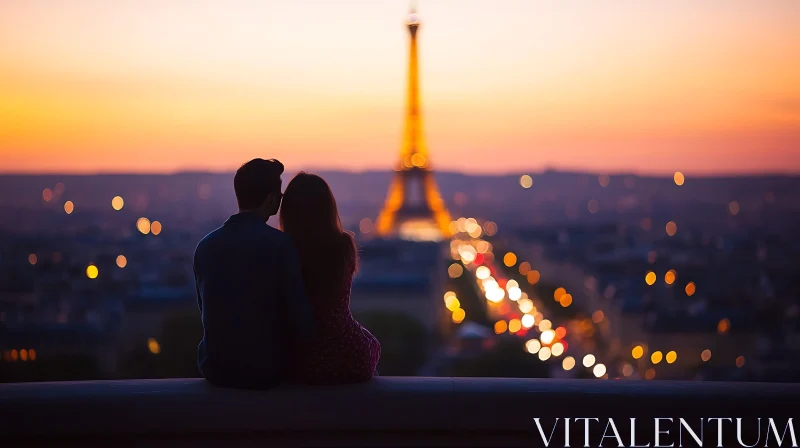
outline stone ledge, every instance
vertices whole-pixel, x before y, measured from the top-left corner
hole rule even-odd
[[[128,443],[138,446],[246,443],[266,443],[326,445],[411,445],[415,444],[528,445],[539,439],[532,418],[596,417],[626,420],[635,416],[645,424],[654,417],[707,418],[711,417],[788,418],[796,411],[800,390],[797,384],[523,379],[381,377],[364,384],[329,387],[286,386],[266,391],[254,391],[214,388],[201,379],[179,379],[0,384],[0,441],[27,444],[77,443],[87,446],[91,441],[118,446]]]

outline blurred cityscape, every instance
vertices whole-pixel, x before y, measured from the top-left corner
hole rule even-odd
[[[800,377],[800,277],[796,276],[800,254],[800,176],[694,177],[677,173],[672,177],[548,171],[491,176],[437,172],[438,187],[452,217],[452,237],[439,242],[417,242],[377,236],[375,221],[393,177],[389,172],[320,172],[334,190],[345,227],[357,234],[362,264],[353,288],[353,314],[382,341],[383,353],[379,369],[382,375],[542,377],[636,380],[665,379],[761,381],[797,381]],[[231,173],[181,173],[170,175],[2,175],[0,183],[0,382],[197,376],[196,347],[202,335],[190,261],[197,242],[236,211]]]

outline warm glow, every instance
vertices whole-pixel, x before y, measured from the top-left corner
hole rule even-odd
[[[28,351],[25,349],[21,349],[19,353],[19,356],[22,361],[27,361],[28,359]]]
[[[564,294],[559,300],[560,305],[565,308],[570,306],[571,305],[573,301],[572,296],[571,294]]]
[[[460,301],[454,296],[450,296],[445,299],[445,304],[447,309],[453,312],[460,308]]]
[[[521,319],[522,326],[525,328],[530,328],[534,326],[535,324],[535,318],[534,316],[529,314],[525,314]]]
[[[673,236],[676,234],[677,230],[677,225],[675,222],[671,221],[670,222],[666,224],[665,228],[668,236]]]
[[[512,252],[507,252],[509,253],[506,253],[503,259],[504,264],[508,267],[512,267],[516,264],[517,260],[517,259],[516,255]]]
[[[64,210],[66,213],[67,214],[71,214],[74,210],[74,203],[71,201],[66,201],[64,205]]]
[[[477,279],[482,280],[488,278],[491,274],[491,272],[489,268],[485,266],[480,266],[476,269],[475,274]]]
[[[567,356],[562,362],[562,368],[566,371],[568,371],[574,368],[576,363],[574,358],[571,356]]]
[[[161,350],[160,349],[160,345],[157,341],[157,340],[153,338],[149,338],[147,342],[148,348],[149,351],[153,354],[159,354]]]
[[[674,351],[670,351],[666,354],[665,358],[666,362],[670,364],[674,363],[677,359],[677,353]]]
[[[151,229],[151,225],[150,220],[144,217],[142,217],[137,220],[136,225],[137,229],[143,234],[147,234],[150,233]]]
[[[645,279],[645,280],[647,284],[652,286],[656,282],[657,278],[657,276],[655,272],[651,271],[646,274]]]
[[[691,296],[695,294],[696,290],[696,286],[694,282],[690,282],[686,285],[685,290],[687,296]]]
[[[519,331],[522,327],[521,321],[518,319],[511,319],[513,320],[509,321],[508,327],[508,331],[511,333],[515,333]]]
[[[553,342],[555,337],[555,333],[553,330],[549,329],[550,330],[543,331],[540,337],[541,341],[543,345],[549,345]]]
[[[655,369],[651,368],[648,368],[645,373],[645,377],[647,380],[651,380],[654,379],[656,374]]]
[[[28,357],[30,361],[35,361],[37,355],[35,350],[34,349],[30,349],[28,352]]]
[[[658,364],[662,361],[663,357],[663,355],[661,351],[657,351],[651,354],[651,362],[654,364]]]
[[[453,311],[452,320],[455,323],[461,323],[465,318],[466,314],[464,310],[460,308]]]
[[[502,334],[506,332],[508,328],[506,321],[502,320],[501,321],[497,321],[494,326],[494,330],[496,334]]]
[[[12,362],[13,361],[17,361],[19,356],[19,354],[17,350],[16,349],[12,349],[10,354]]]
[[[644,350],[642,346],[638,345],[633,348],[631,353],[633,358],[636,359],[640,359],[644,354]]]
[[[605,365],[601,364],[598,364],[594,366],[593,370],[593,374],[598,378],[602,377],[606,373],[606,369]]]
[[[633,374],[634,370],[633,365],[629,364],[626,363],[623,367],[622,372],[624,377],[629,377]]]
[[[549,319],[544,319],[539,323],[538,327],[539,331],[543,332],[551,329],[552,327],[552,323]]]
[[[710,360],[712,355],[712,354],[711,350],[707,349],[705,349],[701,354],[701,358],[703,362],[706,362]]]
[[[463,273],[463,269],[461,265],[457,263],[452,263],[448,268],[448,274],[450,278],[456,278],[460,277]]]
[[[669,285],[671,285],[675,282],[676,278],[676,272],[673,268],[673,270],[669,270],[665,275],[665,283]]]
[[[541,343],[536,339],[532,339],[527,341],[525,345],[526,349],[529,353],[534,354],[538,353],[541,348]]]
[[[540,278],[540,274],[538,270],[532,270],[527,273],[526,277],[529,284],[534,285],[539,282]]]
[[[531,264],[528,262],[521,262],[519,266],[519,273],[522,275],[527,275],[531,270]]]
[[[564,352],[564,345],[560,342],[556,342],[556,343],[552,345],[551,350],[552,355],[556,357],[561,356]]]
[[[246,2],[234,8],[223,2],[158,2],[116,1],[113,8],[92,0],[30,2],[0,1],[0,28],[8,45],[0,46],[0,96],[3,100],[3,130],[0,136],[0,156],[4,172],[85,172],[227,170],[263,152],[264,142],[273,142],[271,152],[289,167],[386,169],[403,145],[404,80],[408,61],[408,30],[400,26],[404,2],[369,2],[367,7],[318,1],[311,10],[302,2]],[[548,167],[607,173],[624,170],[671,176],[679,168],[687,173],[796,172],[796,103],[800,62],[793,58],[800,35],[796,2],[638,2],[622,11],[591,1],[577,15],[568,3],[507,2],[488,8],[480,3],[439,0],[424,9],[426,24],[420,38],[420,93],[431,128],[428,138],[432,154],[408,155],[408,165],[429,165],[434,157],[437,168],[516,173],[521,186],[534,183],[529,173]],[[633,177],[623,184],[632,189]],[[608,174],[597,179],[605,185]]]
[[[520,184],[523,188],[527,188],[526,189],[531,187],[533,183],[532,177],[529,175],[524,175],[520,177]]]
[[[524,313],[528,313],[532,311],[534,307],[533,302],[529,299],[521,299],[517,302],[518,304],[519,310]]]
[[[154,235],[159,235],[162,231],[162,224],[158,221],[153,221],[151,224],[151,233]]]
[[[47,202],[49,202],[53,197],[53,191],[49,188],[45,188],[42,193],[43,200]]]
[[[605,319],[605,315],[603,311],[601,310],[596,310],[592,315],[592,320],[595,324],[599,324],[600,323]]]
[[[539,350],[538,355],[540,360],[544,361],[548,360],[551,356],[551,352],[550,348],[546,347],[543,347]]]
[[[744,356],[738,356],[736,359],[736,366],[739,368],[743,367],[745,363],[745,359]]]
[[[37,255],[35,254],[30,254],[28,257],[28,261],[31,265],[35,265],[37,263],[38,259]]]
[[[717,330],[719,334],[723,334],[728,332],[730,328],[730,321],[726,318],[724,318],[719,321],[718,325]]]
[[[122,209],[124,206],[124,201],[122,197],[120,196],[116,196],[112,199],[111,204],[113,209],[118,211]]]
[[[596,361],[595,357],[591,354],[588,354],[584,356],[583,361],[583,366],[587,368],[588,368],[594,365]]]
[[[561,298],[566,292],[565,288],[561,287],[558,287],[554,292],[553,296],[555,301],[559,302]]]
[[[86,276],[90,279],[95,279],[99,276],[99,272],[98,268],[94,265],[89,265],[86,269]]]
[[[119,255],[116,259],[116,263],[119,268],[123,268],[126,267],[127,263],[127,260],[125,256],[123,255]]]
[[[674,181],[676,185],[681,186],[684,184],[685,180],[685,176],[680,172],[676,172],[674,175]]]

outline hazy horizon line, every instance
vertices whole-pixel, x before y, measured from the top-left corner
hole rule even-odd
[[[193,174],[207,174],[214,175],[231,174],[235,172],[237,168],[227,169],[216,169],[186,168],[185,169],[142,171],[94,170],[59,171],[0,171],[0,177],[11,176],[165,176]],[[554,168],[550,168],[510,171],[490,171],[447,169],[438,169],[433,171],[443,174],[458,174],[468,176],[493,177],[504,177],[528,175],[534,176],[549,173],[617,176],[633,176],[643,178],[668,178],[673,176],[675,172],[665,173],[660,172],[612,171],[600,171],[584,170],[573,168]],[[783,172],[779,171],[769,172],[692,172],[680,171],[683,175],[698,178],[732,178],[755,177],[800,177],[800,172]],[[333,167],[302,167],[296,170],[287,169],[285,173],[296,173],[301,171],[323,173],[367,174],[374,173],[393,173],[393,169],[368,168],[364,169],[349,169]]]

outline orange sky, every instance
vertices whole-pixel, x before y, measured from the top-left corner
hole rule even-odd
[[[225,2],[194,0],[29,0],[0,2],[0,172],[81,171],[171,171],[183,169],[231,169],[251,157],[278,157],[290,168],[387,168],[396,162],[401,141],[408,35],[402,24],[407,5],[401,0],[233,0]],[[421,0],[420,58],[423,117],[433,167],[478,172],[503,172],[552,168],[660,173],[800,172],[800,4],[797,0],[700,2],[695,0],[568,0],[560,3],[529,0]]]

